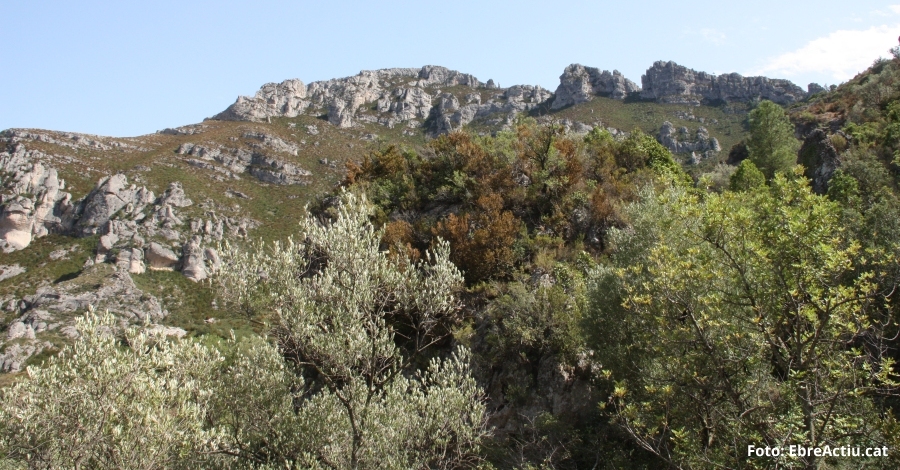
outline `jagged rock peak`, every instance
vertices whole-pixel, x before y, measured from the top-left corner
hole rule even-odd
[[[610,72],[605,70],[601,71],[597,68],[584,66],[579,64],[570,64],[560,77],[560,84],[557,89],[551,106],[554,110],[592,100],[595,95],[605,96],[617,99],[623,99],[630,93],[640,91],[639,86],[626,78],[617,70]]]
[[[698,105],[703,102],[717,101],[732,102],[765,99],[784,105],[803,99],[807,96],[807,92],[788,80],[763,77],[744,77],[736,73],[716,75],[696,71],[672,62],[656,61],[642,77],[642,85],[641,98],[662,102]]]
[[[484,86],[474,76],[438,66],[428,65],[420,69],[410,68],[393,68],[361,72],[355,76],[314,82],[306,85],[299,79],[286,80],[278,84],[272,83],[265,84],[253,97],[240,96],[234,104],[212,118],[221,120],[264,121],[272,117],[295,117],[303,113],[323,111],[327,114],[330,122],[340,127],[351,127],[357,111],[362,104],[390,98],[392,94],[401,95],[404,89],[463,85],[475,88]]]

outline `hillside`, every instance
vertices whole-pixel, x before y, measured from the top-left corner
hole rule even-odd
[[[454,267],[431,275],[458,285],[433,324],[416,318],[423,298],[385,300],[386,317],[373,324],[396,325],[395,348],[408,356],[394,367],[413,378],[434,358],[449,358],[459,345],[471,350],[472,381],[483,393],[487,430],[477,458],[498,468],[580,468],[603,457],[609,467],[657,468],[660,464],[692,466],[693,433],[730,433],[720,421],[696,432],[696,411],[690,399],[671,404],[688,422],[683,435],[658,422],[657,403],[668,395],[643,380],[691,381],[668,369],[667,361],[697,368],[719,387],[732,386],[718,380],[768,367],[760,362],[713,371],[725,359],[710,345],[705,356],[687,346],[682,357],[653,343],[657,338],[671,345],[700,344],[685,327],[691,307],[702,310],[717,346],[730,352],[751,347],[741,342],[762,332],[730,331],[714,315],[748,315],[719,294],[742,290],[715,249],[695,253],[713,232],[748,240],[735,263],[748,263],[763,290],[779,284],[773,279],[798,265],[821,275],[825,287],[749,294],[754,302],[788,297],[800,304],[816,296],[860,294],[873,317],[889,318],[865,335],[839,330],[835,336],[877,341],[878,359],[896,356],[891,293],[896,270],[889,260],[897,238],[896,165],[900,119],[897,60],[881,62],[836,90],[802,89],[785,80],[701,73],[671,62],[655,62],[637,85],[620,74],[577,64],[566,67],[554,92],[529,84],[506,87],[439,66],[364,71],[355,76],[305,84],[296,78],[266,85],[202,122],[126,139],[35,129],[7,129],[0,134],[0,387],[26,381],[25,367],[44,364],[67,345],[81,341],[75,320],[89,311],[111,312],[114,334],[133,326],[177,338],[194,338],[235,356],[229,337],[252,342],[270,334],[278,338],[281,354],[303,363],[303,354],[288,355],[282,301],[292,295],[321,306],[290,289],[254,304],[221,287],[225,282],[250,291],[248,277],[266,280],[280,257],[235,276],[234,248],[252,250],[255,244],[314,237],[313,221],[345,221],[347,201],[366,196],[382,254],[370,259],[386,279],[409,278],[424,292],[444,292],[402,269],[436,270],[443,239]],[[810,183],[786,169],[777,176],[746,177],[747,163],[760,157],[752,141],[753,116],[771,102],[788,110],[797,139],[788,143],[790,164],[803,163]],[[738,406],[709,399],[709,409],[739,418],[760,440],[776,434],[751,401],[779,387],[794,387],[785,368],[765,392],[753,389]],[[296,280],[329,270],[333,240],[320,246]],[[818,243],[797,248],[781,229],[798,219]],[[265,435],[249,445],[257,462],[278,462]],[[640,409],[626,407],[618,383],[640,384]],[[709,462],[733,462],[714,436],[706,435]],[[304,373],[306,398],[325,388],[319,371]],[[641,439],[678,433],[679,445]],[[625,364],[619,345],[647,362]],[[695,294],[699,304],[656,307],[669,298],[689,303]],[[784,263],[771,241],[793,257]],[[849,359],[832,350],[841,369]],[[776,217],[794,217],[781,225],[769,223]],[[324,319],[314,329],[338,328]],[[866,282],[846,283],[861,271]],[[816,252],[834,242],[836,252]]]

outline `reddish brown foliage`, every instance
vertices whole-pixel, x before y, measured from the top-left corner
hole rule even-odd
[[[451,260],[462,269],[468,282],[473,283],[492,278],[501,278],[509,275],[516,261],[513,247],[521,227],[521,221],[509,211],[502,211],[503,201],[499,195],[493,193],[479,198],[476,203],[477,208],[472,214],[450,215],[433,229],[433,234],[449,241],[451,245]]]

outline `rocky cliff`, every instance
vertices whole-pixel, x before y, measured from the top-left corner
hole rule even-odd
[[[360,72],[357,76],[315,82],[305,85],[298,79],[287,80],[279,84],[271,83],[265,85],[252,97],[240,96],[233,105],[212,118],[218,120],[265,121],[275,117],[295,117],[301,115],[326,116],[330,123],[341,128],[348,128],[366,122],[372,122],[391,127],[401,124],[414,128],[423,126],[427,119],[430,124],[429,132],[433,134],[443,133],[467,124],[476,118],[500,115],[498,122],[508,121],[515,113],[529,110],[552,97],[552,93],[540,87],[528,86],[515,86],[504,89],[496,87],[491,79],[485,85],[472,75],[437,66],[425,66],[420,69],[408,68],[395,68]],[[449,93],[442,90],[451,87],[464,87],[464,92]]]
[[[641,91],[639,86],[626,78],[617,70],[611,72],[592,67],[586,67],[579,64],[573,64],[568,66],[560,77],[560,82],[551,105],[551,109],[555,110],[589,101],[595,96],[605,96],[616,99],[623,99],[633,92]]]
[[[744,77],[735,73],[716,75],[696,71],[672,62],[656,61],[642,77],[641,98],[660,102],[698,105],[704,102],[732,102],[765,99],[784,105],[804,99],[808,93],[788,80],[759,77]]]

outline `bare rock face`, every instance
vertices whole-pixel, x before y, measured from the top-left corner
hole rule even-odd
[[[717,139],[709,136],[708,131],[702,126],[698,128],[693,138],[686,127],[682,127],[676,130],[674,125],[670,121],[665,121],[660,129],[657,139],[662,145],[666,147],[673,153],[698,153],[708,158],[714,155],[722,150],[720,145]]]
[[[29,245],[32,239],[32,231],[34,224],[34,218],[33,203],[30,199],[22,197],[17,198],[5,204],[3,210],[0,214],[0,240],[5,241],[4,251],[9,252],[23,249]]]
[[[804,166],[806,175],[812,182],[812,190],[818,194],[825,194],[828,190],[828,183],[836,170],[841,166],[840,156],[826,133],[820,129],[815,129],[805,139],[798,153],[798,163]]]
[[[85,291],[81,286],[78,279],[57,285],[40,287],[34,295],[23,298],[25,318],[31,313],[43,311],[48,312],[51,317],[61,313],[68,318],[73,314],[85,310],[90,306],[102,311],[107,310],[123,318],[133,320],[143,320],[148,317],[154,320],[162,319],[168,314],[161,306],[155,297],[137,288],[127,271],[113,269],[107,265],[96,265],[86,269],[87,273],[97,278],[99,287]],[[52,319],[45,320],[49,326],[53,323]],[[29,320],[37,326],[39,322],[35,320]]]
[[[25,268],[17,264],[11,265],[0,265],[0,281],[2,281],[16,276],[25,272],[27,272]]]
[[[377,101],[384,91],[381,86],[381,80],[399,77],[415,77],[419,73],[414,69],[385,69],[376,71],[364,71],[353,77],[316,82],[306,86],[298,79],[287,80],[279,84],[271,83],[265,85],[252,97],[241,96],[234,104],[212,118],[221,120],[264,121],[272,117],[295,117],[313,108],[327,111],[329,121],[340,127],[348,127],[352,125],[352,118],[359,106],[367,102]]]
[[[179,261],[179,257],[170,249],[163,246],[153,241],[146,250],[145,257],[151,270],[174,270]]]
[[[230,107],[212,118],[223,120],[265,121],[272,117],[294,117],[300,114],[325,115],[330,123],[341,128],[353,127],[360,122],[375,122],[392,128],[401,123],[418,126],[420,120],[431,118],[432,123],[428,130],[433,134],[443,133],[484,115],[500,113],[503,120],[508,121],[508,114],[530,109],[553,96],[550,92],[539,87],[520,86],[507,89],[505,93],[495,93],[490,100],[470,99],[463,105],[441,106],[442,93],[439,88],[462,86],[478,89],[500,90],[494,85],[487,87],[472,75],[437,66],[425,66],[420,69],[400,68],[364,71],[355,76],[311,83],[304,88],[299,80],[290,80],[277,84],[265,84],[254,97],[241,97]]]
[[[263,121],[272,116],[295,117],[303,112],[309,104],[307,100],[307,88],[301,80],[294,79],[284,81],[279,84],[271,83],[266,84],[252,97],[239,96],[236,102],[224,111],[215,116],[214,119],[229,120]]]
[[[144,256],[142,250],[138,248],[131,248],[119,251],[116,258],[116,265],[118,269],[125,271],[131,274],[142,274],[147,270],[143,260]]]
[[[32,356],[41,353],[46,347],[53,346],[49,343],[21,344],[16,343],[9,346],[0,354],[0,372],[18,372],[24,368],[27,360]]]
[[[14,143],[10,152],[0,152],[0,190],[3,194],[0,198],[0,249],[6,252],[20,250],[28,246],[33,238],[43,237],[49,233],[63,233],[71,228],[76,210],[71,201],[71,194],[65,192],[65,182],[58,178],[57,171],[41,162],[50,157],[38,151],[27,151],[22,143]]]
[[[279,158],[268,155],[259,151],[251,151],[241,148],[210,147],[188,143],[184,143],[175,152],[179,154],[199,157],[186,159],[186,163],[192,166],[215,171],[234,179],[240,179],[240,174],[247,173],[263,182],[284,185],[303,185],[308,183],[308,177],[312,176],[311,172]],[[263,145],[253,144],[259,147],[265,146],[281,152],[297,155],[299,151],[298,147],[279,138],[265,133],[247,132],[244,137],[260,141]]]
[[[27,359],[54,344],[42,340],[45,332],[53,332],[71,338],[77,337],[74,321],[76,315],[91,307],[101,311],[108,311],[119,318],[121,327],[133,322],[156,321],[165,318],[168,313],[154,296],[137,288],[126,270],[113,268],[103,264],[87,267],[84,274],[90,278],[91,288],[86,290],[84,281],[78,278],[53,285],[39,287],[35,293],[16,301],[14,308],[10,309],[20,315],[12,321],[5,334],[0,340],[0,372],[16,372],[23,368]],[[14,344],[3,344],[13,340]],[[127,256],[135,255],[130,252]]]
[[[100,180],[97,186],[85,199],[83,212],[77,224],[77,230],[82,237],[101,233],[103,228],[114,214],[124,209],[131,214],[136,214],[141,212],[145,206],[152,203],[155,199],[154,193],[143,187],[137,189],[134,185],[128,186],[126,175],[118,174]]]
[[[201,237],[194,235],[190,241],[183,246],[182,263],[183,263],[182,272],[188,279],[197,282],[207,278],[208,273],[205,261],[204,251],[201,247]]]
[[[771,79],[764,77],[744,77],[735,73],[719,75],[714,75],[689,69],[672,62],[656,61],[642,78],[641,98],[650,99],[660,102],[698,105],[704,102],[736,102],[763,99],[784,105],[804,99],[808,93],[790,81],[781,79]]]
[[[160,202],[161,205],[168,205],[179,208],[191,206],[194,203],[188,198],[187,198],[180,183],[178,182],[171,182],[169,187],[161,197]]]
[[[540,86],[516,85],[507,89],[482,103],[479,96],[470,95],[468,104],[462,104],[456,96],[445,92],[438,97],[437,103],[432,109],[430,119],[432,123],[428,133],[433,136],[450,132],[470,123],[476,119],[485,119],[494,118],[494,124],[509,126],[515,119],[515,115],[519,113],[529,111],[544,103],[553,97],[552,93]]]
[[[292,143],[287,142],[279,137],[261,132],[245,132],[242,137],[259,141],[264,146],[272,149],[278,152],[283,152],[295,156],[299,156],[299,147]],[[261,144],[253,144],[254,147],[261,148]]]
[[[640,90],[639,86],[626,78],[617,70],[610,72],[605,70],[601,71],[597,68],[583,66],[579,64],[573,64],[568,66],[560,77],[560,84],[557,89],[550,109],[555,110],[589,101],[595,96],[604,96],[616,99],[624,99],[629,94]]]

